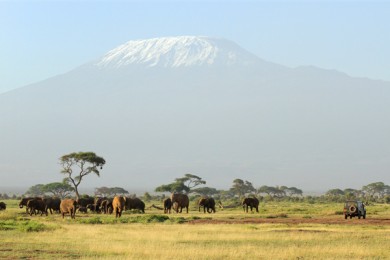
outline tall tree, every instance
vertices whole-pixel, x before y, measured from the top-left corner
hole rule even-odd
[[[114,188],[110,188],[111,194],[111,195],[116,196],[114,195],[120,194],[124,195],[125,194],[129,194],[129,192],[123,188],[119,187],[112,187]]]
[[[219,193],[219,191],[217,189],[209,187],[202,187],[194,189],[191,191],[194,193],[200,194],[198,195],[208,196],[212,196]]]
[[[206,184],[206,181],[202,180],[202,178],[198,176],[191,174],[185,174],[185,176],[184,177],[175,179],[176,182],[183,183],[187,188],[188,186],[188,190],[190,190],[197,186],[201,185]]]
[[[343,196],[345,195],[343,190],[336,188],[335,189],[331,189],[327,191],[325,195],[333,197],[338,196]]]
[[[196,187],[200,185],[206,184],[206,180],[205,182],[201,177],[191,174],[185,174],[185,176],[180,178],[176,178],[174,182],[169,184],[165,184],[157,187],[155,190],[157,192],[173,192],[190,193],[194,187]]]
[[[64,180],[64,182],[57,182],[51,183],[44,185],[43,189],[46,193],[50,193],[54,195],[53,196],[63,199],[67,197],[74,192],[74,188],[66,181],[68,180]]]
[[[235,179],[233,182],[233,184],[230,190],[240,197],[241,197],[247,193],[251,193],[256,191],[257,190],[253,187],[252,183],[246,180],[244,181],[241,179]]]
[[[385,194],[387,188],[386,185],[382,182],[374,182],[376,183],[371,183],[367,185],[362,187],[362,191],[364,191],[368,196],[369,197],[374,198],[376,195],[378,198],[382,198]]]
[[[264,193],[270,196],[274,197],[278,197],[280,198],[285,196],[286,194],[286,190],[289,188],[285,186],[278,187],[280,186],[273,187],[271,186],[262,185],[264,186],[259,187],[257,191],[259,193]]]
[[[302,190],[295,187],[289,187],[283,186],[279,188],[282,190],[291,197],[295,195],[302,196],[303,192]]]
[[[92,152],[79,152],[77,153],[71,153],[63,156],[59,159],[62,167],[61,173],[63,173],[69,181],[74,187],[77,199],[78,200],[80,196],[78,191],[78,187],[84,177],[92,173],[97,174],[95,175],[100,176],[99,168],[101,169],[106,162],[103,158],[98,156]]]
[[[109,197],[111,194],[111,188],[103,186],[104,187],[95,188],[95,192],[94,190],[95,196]]]
[[[46,185],[42,184],[39,184],[32,186],[27,190],[25,194],[31,196],[44,196],[45,192],[44,187]]]

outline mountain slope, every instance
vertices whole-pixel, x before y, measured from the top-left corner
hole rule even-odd
[[[255,184],[296,186],[305,189],[323,189],[327,187],[359,187],[373,180],[390,181],[385,173],[389,168],[390,141],[388,134],[390,123],[387,119],[389,111],[390,83],[353,78],[341,73],[311,67],[289,68],[261,60],[229,42],[202,37],[176,37],[130,42],[109,52],[100,59],[82,66],[68,73],[4,94],[0,95],[0,126],[2,137],[0,141],[0,169],[3,186],[31,185],[61,180],[58,158],[65,153],[92,150],[106,159],[107,164],[100,178],[90,176],[85,182],[86,186],[117,186],[141,189],[151,189],[189,172],[204,177],[210,186],[228,188],[235,178],[247,179]],[[236,59],[229,60],[229,52],[235,53]]]

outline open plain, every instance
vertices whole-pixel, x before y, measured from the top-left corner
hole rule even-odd
[[[386,204],[378,204],[367,206],[367,219],[344,219],[342,212],[342,204],[336,203],[312,204],[308,203],[278,202],[261,203],[259,213],[244,213],[241,207],[218,210],[215,214],[199,213],[193,202],[189,214],[163,214],[161,210],[149,208],[152,202],[147,203],[146,215],[130,211],[125,211],[121,218],[116,219],[114,214],[110,215],[91,213],[77,213],[75,221],[69,217],[61,218],[60,214],[45,216],[28,216],[23,209],[17,208],[18,201],[8,200],[6,210],[0,212],[0,259],[155,259],[315,259],[386,259],[390,258],[390,206]]]

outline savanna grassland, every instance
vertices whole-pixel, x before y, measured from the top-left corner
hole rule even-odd
[[[189,213],[163,215],[162,211],[154,208],[148,209],[152,202],[147,204],[146,215],[132,212],[125,212],[120,219],[115,219],[115,215],[77,213],[75,220],[55,214],[47,216],[27,216],[25,210],[17,207],[18,201],[7,200],[7,210],[0,212],[0,259],[149,259],[321,259],[390,259],[390,205],[386,204],[367,205],[367,219],[344,219],[342,212],[343,205],[339,203],[312,204],[308,203],[278,202],[260,203],[260,213],[244,213],[241,207],[218,210],[216,214],[199,213],[193,202]]]

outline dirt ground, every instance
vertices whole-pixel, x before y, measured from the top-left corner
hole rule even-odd
[[[350,219],[344,219],[343,215],[338,218],[331,217],[315,218],[256,218],[234,219],[200,219],[194,220],[187,222],[190,224],[292,224],[290,225],[299,224],[318,224],[341,225],[390,225],[390,218],[372,218],[360,219],[356,218]]]

